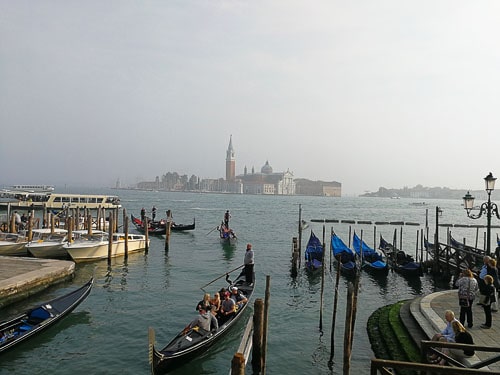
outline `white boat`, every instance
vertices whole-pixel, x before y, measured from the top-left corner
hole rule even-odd
[[[28,256],[27,251],[25,246],[27,242],[25,235],[23,234],[8,233],[0,232],[0,255],[5,256]]]
[[[3,191],[2,194],[3,199],[0,203],[1,206],[22,207],[33,209],[39,209],[46,208],[59,210],[69,208],[86,208],[90,209],[105,208],[121,208],[120,200],[118,196],[86,194],[69,194],[46,192],[47,193],[39,192],[7,191]]]
[[[58,228],[54,228],[53,232],[50,228],[44,228],[42,229],[33,229],[32,232],[33,236],[31,241],[26,244],[26,246],[28,253],[37,258],[48,258],[50,259],[65,258],[69,257],[63,246],[68,241],[67,230]]]
[[[55,190],[54,186],[52,185],[33,185],[35,184],[30,185],[26,185],[22,184],[23,185],[14,185],[10,186],[10,190],[26,192],[51,192]]]
[[[75,241],[64,245],[66,250],[73,261],[78,262],[90,261],[104,259],[108,259],[109,237],[104,231],[101,235],[92,235],[96,239],[89,240],[75,239]],[[125,252],[125,233],[113,233],[111,247],[111,257],[115,257],[124,256]],[[128,234],[128,252],[131,253],[140,251],[145,249],[146,245],[146,240],[145,235],[139,234]]]

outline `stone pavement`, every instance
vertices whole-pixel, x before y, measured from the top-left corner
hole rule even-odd
[[[459,318],[459,314],[460,308],[458,304],[457,290],[449,290],[445,291],[437,292],[415,300],[411,305],[410,309],[412,314],[428,337],[432,337],[434,333],[441,331],[445,326],[444,313],[447,309],[454,311],[457,319]],[[493,346],[498,348],[500,341],[500,312],[492,312],[492,327],[489,329],[483,329],[479,326],[484,323],[485,319],[484,311],[482,307],[474,303],[473,310],[473,316],[474,324],[472,328],[467,328],[473,337],[474,343],[478,345]],[[473,363],[487,359],[497,355],[499,353],[483,352],[476,351],[476,355],[466,360]],[[483,368],[482,370],[500,371],[500,361]]]
[[[55,260],[24,257],[18,257],[0,256],[0,308],[8,304],[21,300],[54,284],[69,279],[74,276],[75,266],[74,261]]]

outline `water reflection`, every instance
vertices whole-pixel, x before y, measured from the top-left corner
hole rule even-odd
[[[226,244],[221,244],[223,252],[223,256],[225,260],[230,260],[234,257],[236,246],[235,244],[230,244],[224,243]]]

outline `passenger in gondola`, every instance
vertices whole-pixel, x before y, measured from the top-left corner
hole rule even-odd
[[[140,212],[141,220],[143,222],[144,222],[146,214],[146,211],[144,207],[143,207]]]
[[[230,298],[234,300],[239,310],[239,308],[240,308],[248,301],[246,297],[239,291],[237,287],[231,287],[230,290],[231,290],[231,294]]]
[[[235,316],[236,312],[236,304],[233,299],[230,298],[230,293],[225,291],[224,295],[224,299],[221,304],[221,307],[219,313],[220,323],[222,324],[226,322],[230,319]]]
[[[201,328],[206,331],[216,331],[218,328],[218,323],[217,319],[213,316],[211,312],[204,307],[199,308],[199,315],[187,326],[183,329],[183,334],[185,334],[191,329],[197,330],[196,326],[197,327]]]
[[[212,311],[218,312],[220,308],[221,304],[221,301],[219,292],[216,292],[210,302],[212,306]]]
[[[197,304],[196,309],[198,312],[203,306],[207,311],[210,310],[211,310],[211,306],[210,295],[209,293],[205,293],[203,299]]]

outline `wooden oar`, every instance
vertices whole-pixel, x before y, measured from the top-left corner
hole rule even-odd
[[[219,276],[213,280],[201,287],[199,288],[203,290],[205,287],[209,285],[223,277],[230,274],[231,273],[245,266],[243,264],[234,269],[223,274]]]
[[[217,226],[214,228],[205,235],[207,235],[211,233],[219,227],[220,226]]]

